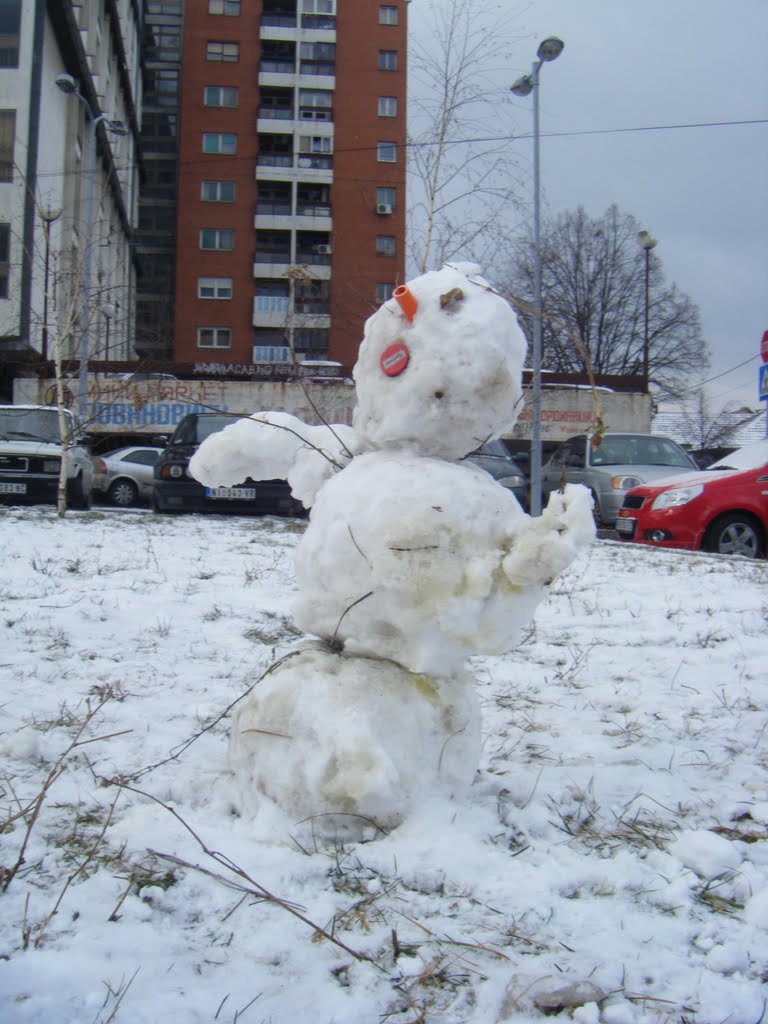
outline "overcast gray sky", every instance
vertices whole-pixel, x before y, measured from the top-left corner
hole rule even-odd
[[[513,134],[531,132],[531,100],[512,97],[507,86],[530,70],[540,39],[555,34],[566,42],[560,59],[543,67],[540,80],[541,174],[545,211],[555,213],[584,205],[591,215],[600,216],[613,201],[624,212],[633,214],[656,238],[667,281],[673,282],[698,305],[713,358],[707,390],[715,409],[736,399],[758,409],[757,386],[760,338],[768,326],[768,124],[718,124],[768,119],[768,0],[487,0],[486,7],[508,39],[509,68],[497,68],[500,94],[499,123]],[[431,6],[445,6],[451,0],[411,0],[410,31],[422,41],[429,30]],[[521,161],[531,164],[531,138],[519,140]],[[648,131],[612,132],[666,125],[709,125]],[[692,384],[701,379],[700,371],[691,367]],[[568,132],[603,132],[607,134],[560,135]]]

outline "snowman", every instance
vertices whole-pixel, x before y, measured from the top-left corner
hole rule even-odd
[[[244,479],[287,479],[295,497],[311,508],[308,526],[296,550],[296,624],[313,638],[273,666],[244,701],[233,719],[229,753],[240,811],[255,814],[269,800],[295,819],[312,818],[335,835],[356,822],[372,822],[385,830],[402,822],[425,796],[457,800],[471,783],[479,761],[481,734],[479,707],[467,661],[470,656],[501,654],[512,647],[551,582],[594,536],[591,500],[585,488],[571,485],[554,494],[540,517],[525,515],[513,494],[465,458],[488,441],[511,432],[522,400],[521,376],[526,343],[511,306],[467,263],[424,274],[403,286],[368,319],[354,372],[357,402],[352,425],[310,425],[284,412],[260,412],[234,423],[202,443],[189,468],[205,486],[233,485]]]

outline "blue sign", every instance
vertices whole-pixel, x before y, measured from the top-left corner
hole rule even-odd
[[[759,369],[758,387],[759,389],[759,400],[768,400],[768,363],[764,363]]]

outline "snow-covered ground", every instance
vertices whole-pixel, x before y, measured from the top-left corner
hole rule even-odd
[[[226,737],[232,707],[298,638],[289,618],[294,586],[291,555],[305,525],[299,522],[98,511],[56,519],[51,509],[0,510],[0,762],[3,828],[0,837],[0,1016],[4,1022],[163,1024],[378,1024],[535,1022],[554,1010],[582,1024],[757,1024],[768,1019],[768,565],[596,541],[555,584],[518,648],[503,657],[473,659],[484,717],[483,761],[465,803],[444,805],[425,792],[418,812],[388,835],[371,826],[364,842],[328,844],[310,819],[285,829],[278,814],[245,821],[232,811]]]

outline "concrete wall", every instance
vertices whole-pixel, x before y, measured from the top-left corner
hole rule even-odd
[[[186,413],[222,410],[241,413],[270,410],[288,411],[308,423],[351,423],[356,400],[354,388],[350,382],[306,383],[244,382],[205,380],[130,381],[90,375],[88,388],[90,431],[96,433],[170,433]],[[542,438],[544,442],[558,441],[589,430],[595,419],[596,409],[591,390],[584,388],[546,388],[542,396]],[[650,398],[646,395],[599,391],[598,401],[607,431],[650,432]],[[14,390],[14,403],[50,404],[54,399],[53,380],[17,379]],[[524,440],[530,437],[530,394],[526,392],[526,403],[514,432],[514,438]]]

